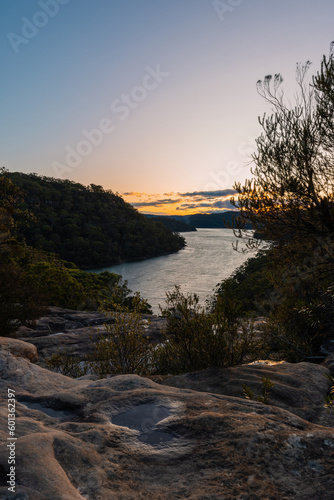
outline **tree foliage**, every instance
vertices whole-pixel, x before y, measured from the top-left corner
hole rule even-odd
[[[247,321],[239,321],[231,304],[227,307],[218,299],[214,309],[207,309],[200,305],[198,296],[194,294],[184,295],[177,285],[174,290],[167,293],[166,306],[161,312],[167,319],[166,335],[162,345],[157,346],[155,353],[155,365],[158,373],[181,373],[213,367],[217,368],[236,365],[241,363],[246,359],[251,360],[260,352],[259,341],[255,337],[252,323]]]
[[[312,79],[308,79],[310,62],[297,65],[298,92],[293,106],[287,104],[282,88],[282,78],[279,73],[273,77],[269,75],[257,83],[258,91],[271,107],[272,113],[259,119],[263,131],[256,141],[256,150],[252,157],[254,165],[252,169],[253,179],[234,185],[239,197],[232,202],[240,211],[242,217],[252,222],[253,226],[270,244],[266,246],[266,255],[262,271],[260,266],[258,278],[264,281],[265,294],[255,288],[251,278],[256,275],[246,266],[243,280],[237,283],[238,270],[232,278],[232,285],[241,285],[236,294],[245,305],[246,294],[253,290],[257,307],[268,317],[267,339],[272,350],[279,352],[286,360],[297,361],[317,352],[324,337],[333,335],[334,303],[332,290],[334,270],[334,65],[333,51],[328,58],[324,55],[320,70]],[[264,243],[241,230],[237,236],[246,237],[250,248],[259,248]],[[259,256],[255,261],[261,264]]]
[[[0,169],[0,335],[5,336],[9,335],[16,331],[22,324],[28,326],[45,311],[43,296],[41,292],[35,284],[30,282],[25,273],[24,264],[29,257],[25,245],[15,238],[18,225],[14,218],[16,216],[18,220],[26,218],[28,214],[20,209],[19,205],[22,199],[23,194],[13,183],[8,177],[5,168]]]
[[[106,271],[98,274],[83,271],[78,268],[72,263],[62,261],[54,256],[42,254],[41,258],[30,263],[26,266],[25,273],[30,282],[38,286],[48,304],[55,306],[81,310],[97,310],[102,307],[112,309],[120,307],[130,310],[133,308],[135,297],[127,286],[126,281],[123,281],[120,275]],[[151,314],[151,308],[146,301],[142,298],[141,303],[141,312]]]
[[[215,307],[218,299],[222,301],[225,309],[229,310],[231,303],[238,317],[259,316],[266,318],[266,323],[263,327],[266,356],[282,359],[292,362],[301,361],[312,355],[317,353],[324,338],[328,336],[334,336],[334,308],[333,275],[328,272],[328,265],[327,256],[320,246],[314,249],[313,242],[298,244],[297,242],[286,247],[284,253],[275,247],[259,252],[256,257],[252,257],[241,266],[228,278],[222,281],[216,288],[216,294],[211,306]]]
[[[25,210],[22,210],[21,205],[23,201],[24,195],[22,191],[10,178],[6,169],[3,166],[0,170],[0,244],[4,243],[9,239],[17,235],[17,230],[21,222],[26,222],[32,218],[32,214]]]
[[[126,313],[118,311],[112,313],[109,311],[105,311],[106,317],[112,319],[112,323],[106,323],[105,326],[107,332],[94,346],[91,355],[89,356],[88,363],[91,372],[103,377],[110,374],[132,374],[145,375],[149,373],[152,368],[151,364],[153,348],[146,333],[145,324],[141,314],[139,313],[140,307],[140,299],[137,303],[138,308],[130,312]]]
[[[21,189],[16,186],[5,169],[1,169],[0,174],[0,335],[4,336],[11,335],[22,325],[31,326],[36,319],[46,312],[46,306],[50,305],[69,308],[95,310],[103,306],[113,310],[120,307],[130,310],[136,307],[137,297],[127,288],[127,283],[122,280],[121,276],[107,271],[98,274],[82,271],[74,264],[60,259],[55,255],[28,246],[24,240],[23,233],[30,221],[34,222],[33,217],[23,204],[24,194]],[[140,312],[151,313],[151,309],[148,303],[141,299],[141,308]]]
[[[164,227],[162,223],[146,217],[140,213],[116,194],[93,184],[87,187],[71,181],[38,176],[34,174],[11,173],[8,177],[25,192],[23,208],[31,210],[35,217],[35,223],[20,228],[20,233],[25,239],[28,245],[49,252],[57,254],[61,259],[72,262],[82,268],[90,268],[105,267],[125,261],[142,259],[175,252],[185,245],[183,238]]]
[[[269,263],[270,261],[268,252],[261,251],[254,257],[250,258],[238,268],[227,278],[217,285],[214,300],[212,305],[215,307],[218,296],[228,309],[232,305],[239,316],[247,314],[259,315],[263,315],[263,302],[273,290],[273,284],[270,278],[270,274]]]
[[[253,178],[246,181],[243,187],[239,182],[234,186],[238,193],[238,198],[233,200],[233,204],[238,207],[243,218],[251,221],[256,229],[260,230],[266,238],[284,245],[293,240],[306,240],[311,237],[321,239],[329,237],[333,239],[334,229],[334,182],[333,175],[334,167],[333,142],[328,138],[333,136],[334,125],[333,110],[334,60],[331,55],[328,59],[324,57],[321,70],[311,83],[307,78],[310,63],[297,65],[297,80],[299,91],[293,108],[286,104],[281,86],[283,80],[280,74],[266,76],[263,81],[258,81],[257,86],[260,95],[271,105],[273,113],[269,116],[265,114],[259,121],[263,131],[256,141],[257,150],[252,156],[255,166],[252,170]]]

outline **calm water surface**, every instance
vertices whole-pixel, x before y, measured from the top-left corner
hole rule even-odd
[[[159,313],[159,304],[165,304],[166,292],[173,289],[175,285],[180,285],[182,291],[195,293],[199,296],[202,304],[211,295],[216,285],[223,279],[227,277],[252,254],[245,255],[232,249],[232,243],[237,241],[231,229],[199,229],[195,232],[181,233],[186,239],[186,248],[174,254],[131,263],[126,263],[106,268],[100,269],[96,272],[107,270],[122,275],[123,279],[128,281],[128,286],[131,290],[139,292],[150,303],[155,314]]]

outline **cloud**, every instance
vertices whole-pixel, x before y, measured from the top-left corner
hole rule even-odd
[[[137,192],[124,192],[126,193],[121,193],[125,196],[129,196],[140,197],[144,195],[145,195],[145,193]]]
[[[174,200],[169,198],[170,199],[166,199],[147,201],[143,202],[133,203],[131,204],[135,207],[155,206],[157,206],[166,205],[179,203],[179,202],[183,201],[179,198]]]
[[[207,208],[211,208],[212,206],[212,204],[208,203],[184,203],[179,207],[176,209],[180,210],[187,209]]]
[[[229,200],[225,200],[218,200],[212,203],[208,202],[198,203],[184,203],[175,209],[179,211],[182,210],[196,210],[202,208],[211,209],[211,210],[219,208],[220,209],[226,209],[235,210],[235,207],[231,204]]]
[[[232,189],[224,189],[226,190],[208,191],[199,191],[183,193],[179,193],[180,196],[187,197],[193,197],[210,198],[223,197],[230,196],[236,194],[236,191]]]
[[[215,202],[211,205],[211,206],[215,208],[226,208],[235,209],[235,207],[231,204],[230,200],[219,200]]]

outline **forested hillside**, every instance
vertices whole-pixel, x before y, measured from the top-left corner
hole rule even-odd
[[[146,218],[119,196],[94,184],[87,187],[72,181],[39,176],[35,174],[9,173],[10,178],[24,193],[24,206],[32,212],[35,218],[34,222],[24,226],[21,230],[27,244],[33,247],[58,254],[62,259],[73,262],[82,268],[90,268],[107,266],[125,261],[148,258],[174,252],[184,247],[185,243],[183,238],[164,227],[162,223]]]

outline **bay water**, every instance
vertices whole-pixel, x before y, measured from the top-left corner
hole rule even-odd
[[[183,249],[176,253],[140,261],[125,263],[101,269],[95,270],[94,272],[108,271],[119,274],[128,282],[128,287],[134,292],[138,292],[151,304],[154,314],[159,314],[159,304],[164,305],[167,291],[172,291],[175,285],[180,285],[183,293],[196,293],[199,297],[202,304],[212,295],[217,284],[227,277],[253,254],[244,254],[239,251],[234,250],[232,244],[237,241],[232,229],[213,229],[199,229],[195,232],[180,233],[185,237],[187,246]]]

